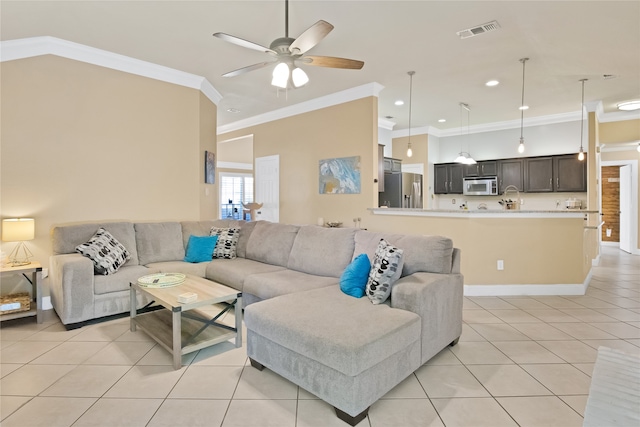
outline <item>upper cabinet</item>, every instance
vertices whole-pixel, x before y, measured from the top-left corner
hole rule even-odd
[[[554,156],[554,162],[555,186],[555,191],[562,192],[587,192],[587,162],[578,160],[577,155],[564,155],[562,156]]]
[[[525,192],[587,192],[587,173],[586,162],[578,160],[577,155],[563,155],[559,156],[539,157],[525,159]]]
[[[507,187],[513,185],[520,191],[524,191],[524,176],[523,159],[507,159],[498,161],[498,177],[499,193],[502,194]]]
[[[434,194],[463,194],[463,185],[464,167],[465,165],[457,163],[452,163],[448,164],[438,164],[434,165]]]
[[[525,159],[525,192],[554,192],[554,161],[553,157],[537,157],[535,158],[529,158]]]
[[[491,160],[487,161],[480,161],[475,164],[471,165],[465,165],[464,177],[473,177],[477,176],[481,177],[488,176],[497,176],[498,172],[497,170],[498,168],[496,160]]]

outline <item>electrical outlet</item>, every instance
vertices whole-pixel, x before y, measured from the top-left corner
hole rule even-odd
[[[42,271],[42,277],[43,279],[47,277],[49,273],[48,268],[43,268]]]
[[[520,205],[524,205],[525,203],[524,199],[521,198],[520,201]]]
[[[497,270],[504,270],[504,261],[502,260],[497,260]]]
[[[454,199],[456,198],[452,199],[452,204],[456,204],[456,199]]]

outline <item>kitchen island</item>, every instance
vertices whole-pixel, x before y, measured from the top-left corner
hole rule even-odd
[[[583,295],[590,279],[591,266],[598,258],[599,211],[585,209],[541,210],[466,210],[462,209],[444,210],[385,208],[371,208],[366,224],[370,230],[403,233],[444,235],[453,239],[454,245],[462,250],[461,269],[465,279],[465,295]]]

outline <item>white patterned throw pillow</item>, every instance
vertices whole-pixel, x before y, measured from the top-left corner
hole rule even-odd
[[[236,258],[236,253],[237,243],[239,238],[240,228],[222,228],[212,227],[210,231],[210,236],[219,236],[213,253],[213,259],[232,259]]]
[[[365,292],[373,304],[380,304],[385,302],[390,295],[392,285],[400,276],[402,272],[403,262],[403,250],[396,247],[390,244],[385,240],[381,239],[377,247],[367,283]]]
[[[97,274],[108,275],[114,273],[132,257],[127,249],[107,231],[101,227],[89,241],[79,245],[75,248],[77,252],[92,260],[94,264],[94,270]]]

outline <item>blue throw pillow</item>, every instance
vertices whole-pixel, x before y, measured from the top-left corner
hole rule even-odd
[[[183,261],[193,263],[211,261],[213,256],[213,252],[217,242],[218,236],[198,236],[190,235],[186,251],[186,255]]]
[[[360,254],[347,266],[340,278],[340,289],[346,294],[358,298],[364,297],[367,282],[371,266],[370,260],[366,254]]]

